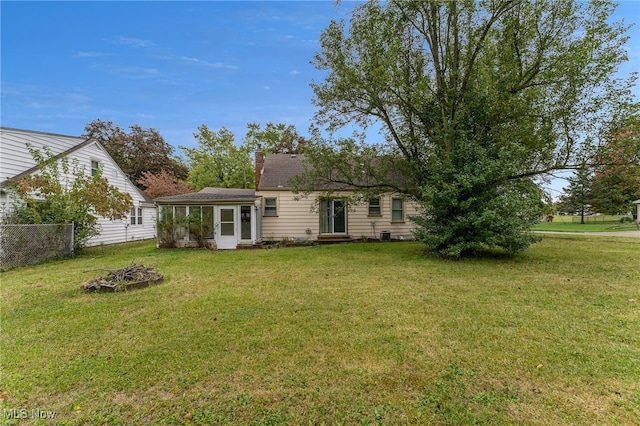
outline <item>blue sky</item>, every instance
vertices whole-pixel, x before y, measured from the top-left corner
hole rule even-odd
[[[355,3],[343,1],[338,5],[332,1],[141,2],[2,2],[0,6],[1,22],[1,124],[5,126],[80,136],[87,123],[95,119],[111,120],[125,128],[132,124],[155,128],[173,145],[195,146],[193,134],[202,123],[217,131],[222,125],[234,132],[238,141],[243,137],[248,122],[294,124],[301,134],[306,134],[315,110],[311,102],[313,94],[309,85],[312,80],[321,81],[324,75],[309,64],[318,48],[319,35],[332,19],[347,18]],[[640,70],[640,1],[622,1],[615,16],[635,25],[629,32],[631,39],[628,44],[629,62],[621,70],[623,75]]]
[[[323,75],[309,64],[318,48],[319,35],[332,18],[346,17],[353,4],[345,2],[337,6],[334,1],[296,2],[3,2],[1,4],[2,34],[2,125],[79,136],[87,123],[97,118],[111,120],[125,128],[132,124],[156,128],[171,145],[195,145],[193,134],[202,123],[215,130],[223,126],[233,131],[238,141],[246,133],[246,123],[282,122],[295,125],[305,135],[315,110],[312,104],[311,80],[321,81]]]

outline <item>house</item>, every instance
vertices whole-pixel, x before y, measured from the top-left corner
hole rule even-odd
[[[256,189],[240,189],[206,188],[197,193],[158,198],[154,200],[158,206],[159,227],[158,231],[159,245],[182,247],[206,246],[221,249],[231,249],[251,246],[264,242],[285,240],[331,242],[367,239],[412,239],[413,224],[408,217],[417,213],[415,205],[398,194],[385,194],[360,205],[348,205],[347,198],[352,190],[345,188],[333,191],[331,198],[325,198],[321,187],[304,199],[292,192],[290,179],[304,171],[304,154],[264,154],[259,150],[256,154]]]
[[[636,204],[636,224],[639,225],[640,225],[640,199],[636,200],[632,203]]]
[[[89,240],[88,245],[110,244],[135,240],[155,238],[156,208],[151,199],[133,184],[98,141],[91,139],[48,133],[0,127],[0,216],[4,216],[10,212],[13,201],[4,189],[8,179],[15,179],[38,172],[38,167],[27,147],[27,143],[36,149],[43,150],[46,146],[56,158],[64,156],[84,167],[87,174],[95,173],[98,169],[102,169],[102,176],[121,191],[131,194],[134,204],[130,216],[115,220],[99,217],[98,222],[101,230],[100,234]]]
[[[388,193],[362,204],[348,205],[347,198],[352,190],[333,188],[331,198],[325,198],[321,188],[302,199],[291,191],[290,179],[304,171],[305,156],[300,154],[276,154],[264,155],[260,150],[256,154],[256,194],[261,197],[262,215],[262,238],[269,240],[279,240],[286,238],[297,240],[344,241],[366,239],[412,239],[413,223],[409,220],[410,216],[417,214],[416,206],[399,194]]]

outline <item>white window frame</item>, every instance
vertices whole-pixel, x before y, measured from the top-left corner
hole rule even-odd
[[[265,197],[264,199],[263,216],[270,217],[277,217],[279,208],[278,203],[278,198],[276,197]],[[267,205],[267,200],[273,200],[273,205]],[[268,209],[273,209],[273,213],[267,213]]]
[[[138,226],[143,225],[143,212],[141,207],[133,207],[131,210],[130,214],[129,223],[131,226]]]
[[[381,217],[382,215],[382,201],[381,197],[374,197],[369,199],[368,206],[368,216],[375,217]],[[377,206],[370,203],[374,200],[377,200]],[[372,211],[372,207],[373,207],[373,209],[377,209],[377,213]]]
[[[399,198],[395,197],[397,198],[392,198],[391,207],[391,222],[400,223],[405,221],[404,218],[404,200],[401,198]],[[399,209],[395,208],[396,201],[400,203],[400,207]],[[400,220],[395,217],[397,212],[400,212]]]
[[[94,177],[98,172],[102,170],[102,163],[100,160],[92,159],[90,160],[91,172],[91,176]],[[94,166],[95,164],[95,168]]]

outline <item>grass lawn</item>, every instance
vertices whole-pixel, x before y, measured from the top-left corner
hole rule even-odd
[[[558,216],[551,222],[543,222],[534,226],[533,230],[544,231],[579,232],[606,232],[629,231],[635,231],[638,229],[634,223],[606,222],[587,223],[583,224],[576,222],[557,220]],[[563,218],[561,215],[559,218]]]
[[[1,273],[1,357],[0,404],[3,424],[36,424],[35,416],[55,412],[56,419],[42,424],[406,424],[631,425],[640,423],[640,239],[553,235],[518,257],[449,261],[425,254],[420,243],[374,243],[242,251],[158,250],[149,242],[90,249],[76,258]],[[123,293],[83,294],[79,285],[98,273],[82,273],[89,268],[121,268],[134,262],[156,267],[165,277],[163,284]]]

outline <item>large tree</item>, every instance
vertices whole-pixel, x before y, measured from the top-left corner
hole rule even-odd
[[[185,182],[181,180],[177,180],[175,177],[164,170],[160,171],[162,172],[156,174],[149,172],[143,172],[143,177],[136,182],[147,188],[144,190],[151,198],[155,198],[190,193],[194,190]]]
[[[303,136],[299,135],[294,125],[287,125],[283,123],[267,123],[263,130],[260,124],[254,122],[247,124],[247,133],[245,137],[245,144],[249,144],[252,146],[260,146],[264,152],[275,154],[299,154],[303,153],[309,141]]]
[[[254,174],[253,161],[251,155],[254,149],[253,145],[245,144],[236,146],[234,133],[223,127],[218,131],[212,131],[204,124],[198,127],[198,133],[193,133],[199,145],[193,148],[182,146],[180,148],[188,159],[190,169],[188,181],[192,188],[197,191],[207,187],[240,188],[251,188],[254,184]]]
[[[128,177],[142,189],[146,189],[144,183],[140,182],[145,172],[160,176],[163,170],[178,180],[183,180],[187,178],[188,170],[173,154],[174,148],[166,142],[158,130],[152,128],[146,129],[138,125],[131,125],[128,133],[113,122],[96,119],[85,126],[85,137],[95,139],[99,141]]]
[[[572,0],[541,1],[517,0],[453,1],[409,1],[369,2],[355,8],[350,23],[332,21],[320,37],[321,50],[314,58],[315,67],[327,73],[324,81],[312,84],[318,109],[316,121],[330,131],[346,126],[380,126],[384,142],[375,145],[355,140],[327,140],[317,136],[305,152],[315,170],[296,182],[299,189],[307,190],[326,182],[342,182],[361,188],[363,193],[398,191],[418,203],[423,211],[415,219],[417,237],[442,254],[450,256],[468,255],[497,247],[516,254],[537,240],[529,230],[541,214],[541,192],[533,180],[557,170],[580,167],[603,130],[631,112],[631,80],[612,79],[620,63],[625,60],[625,26],[609,21],[615,7],[608,1],[577,2]]]
[[[613,129],[605,139],[603,145],[599,147],[595,169],[595,175],[593,183],[593,205],[600,212],[612,214],[624,214],[635,210],[634,200],[640,199],[640,116],[634,116],[625,121],[619,128]]]

